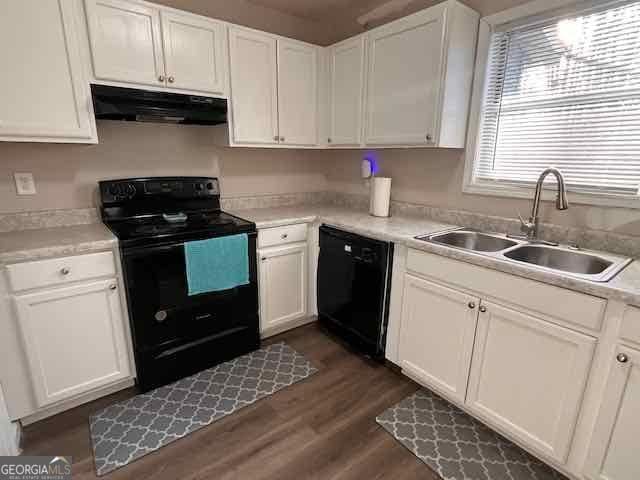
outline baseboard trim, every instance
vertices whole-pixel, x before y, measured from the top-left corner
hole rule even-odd
[[[26,426],[83,404],[114,393],[132,386],[136,383],[134,378],[128,378],[104,388],[99,389],[85,394],[68,401],[48,407],[20,419],[21,425]]]
[[[271,337],[292,329],[300,327],[313,322],[317,321],[317,316],[309,316],[288,321],[283,323],[266,329],[261,332],[261,338],[264,339]]]

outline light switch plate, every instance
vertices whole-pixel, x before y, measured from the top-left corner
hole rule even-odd
[[[34,177],[32,173],[23,173],[16,172],[14,175],[17,195],[34,195],[37,193],[35,183]]]

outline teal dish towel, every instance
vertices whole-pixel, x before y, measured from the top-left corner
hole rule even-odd
[[[184,246],[188,291],[189,296],[229,289],[249,283],[249,271],[248,238],[246,233],[238,235],[225,236],[198,241],[187,242]]]

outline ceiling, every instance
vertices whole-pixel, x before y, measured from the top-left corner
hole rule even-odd
[[[273,9],[295,16],[316,21],[322,21],[342,10],[352,8],[354,4],[363,3],[370,3],[369,0],[248,0],[250,3]]]
[[[150,0],[157,3],[246,26],[321,45],[328,45],[347,38],[371,28],[441,2],[442,0]],[[487,15],[528,1],[530,0],[461,0],[482,15]]]

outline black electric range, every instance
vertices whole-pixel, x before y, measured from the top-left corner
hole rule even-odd
[[[116,180],[99,182],[102,220],[119,239],[139,387],[143,392],[259,348],[258,292],[256,258],[256,227],[253,223],[221,211],[219,183],[216,178],[194,177],[160,177]],[[193,295],[188,295],[184,250],[185,242],[238,234],[248,234],[249,284],[222,291]]]

